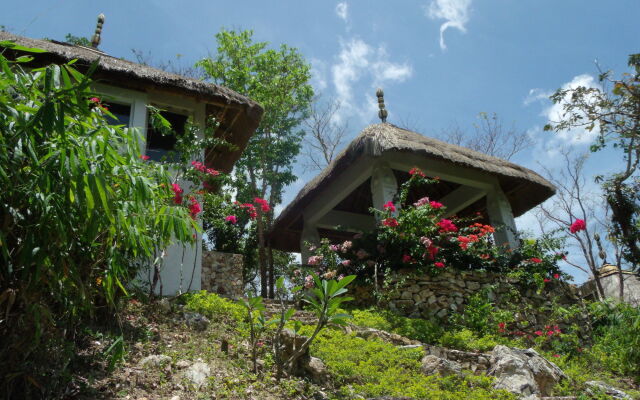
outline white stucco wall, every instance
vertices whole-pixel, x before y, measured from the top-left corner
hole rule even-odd
[[[185,97],[175,96],[159,93],[147,93],[123,89],[102,84],[96,84],[94,90],[102,95],[107,99],[119,103],[131,105],[130,127],[139,129],[142,137],[146,137],[147,115],[147,105],[151,104],[157,107],[192,116],[195,123],[200,129],[199,134],[201,138],[205,121],[205,104]],[[162,295],[174,295],[188,290],[195,291],[201,289],[202,249],[202,232],[197,232],[195,244],[186,246],[175,244],[164,250],[164,256],[160,265],[162,285]],[[148,287],[152,281],[153,273],[153,268],[143,268],[138,275],[137,281],[143,286]],[[190,182],[180,181],[177,182],[185,189],[185,194],[190,192]],[[145,155],[145,142],[140,141],[141,154]],[[158,284],[155,289],[156,293],[160,295],[160,285]],[[202,228],[202,221],[198,219],[198,225]]]

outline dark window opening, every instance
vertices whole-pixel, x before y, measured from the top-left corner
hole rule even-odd
[[[122,104],[112,103],[103,104],[115,118],[106,115],[106,119],[109,125],[123,125],[126,127],[130,127],[131,110],[131,106]]]
[[[185,130],[185,126],[188,118],[187,116],[166,111],[162,111],[161,114],[171,125],[173,133],[164,135],[160,130],[153,127],[151,123],[151,118],[149,118],[147,129],[146,155],[152,160],[157,161],[167,160],[165,161],[179,161],[179,155],[175,154],[170,157],[169,152],[175,151],[177,137],[184,134]]]

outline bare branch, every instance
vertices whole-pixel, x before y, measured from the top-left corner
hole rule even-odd
[[[339,101],[331,99],[323,103],[320,102],[320,98],[318,96],[313,103],[310,116],[303,122],[306,132],[304,143],[304,152],[306,156],[302,164],[306,170],[322,170],[330,163],[337,154],[347,132],[348,127],[347,123],[338,122],[336,117],[341,105]]]

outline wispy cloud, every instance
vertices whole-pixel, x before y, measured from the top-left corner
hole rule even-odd
[[[431,19],[438,20],[446,20],[440,27],[440,46],[443,51],[447,48],[444,39],[444,32],[449,28],[454,28],[459,30],[463,33],[467,32],[465,26],[469,20],[469,11],[472,0],[433,0],[425,10],[426,15]]]
[[[372,95],[368,94],[360,105],[355,99],[354,86],[364,84],[370,87],[380,86],[392,82],[401,82],[411,77],[413,71],[411,66],[407,63],[397,63],[389,60],[389,56],[384,46],[374,47],[358,38],[352,38],[347,41],[341,41],[336,63],[331,67],[332,78],[337,100],[341,102],[342,107],[336,118],[340,119],[356,114],[360,115],[367,122],[370,118],[370,110],[376,106]]]
[[[348,22],[348,16],[349,18],[348,11],[348,3],[346,2],[339,2],[336,6],[335,11],[337,16],[341,19],[346,23]]]
[[[549,162],[553,164],[556,160],[559,154],[561,149],[575,148],[579,150],[583,149],[592,143],[599,133],[598,125],[590,131],[582,127],[578,127],[556,132],[544,132],[541,126],[536,126],[528,130],[530,135],[536,144],[537,154],[546,156]],[[564,119],[564,107],[570,100],[570,95],[566,97],[561,101],[557,103],[551,103],[549,96],[554,92],[550,90],[536,88],[530,90],[524,101],[526,106],[539,102],[542,106],[542,110],[540,114],[544,119],[544,123],[556,123]],[[596,80],[593,76],[586,74],[574,76],[569,82],[562,84],[561,89],[566,90],[574,89],[580,87],[594,88],[598,87]]]

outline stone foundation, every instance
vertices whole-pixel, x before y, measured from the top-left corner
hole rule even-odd
[[[225,253],[213,251],[207,251],[203,253],[202,264],[201,289],[229,298],[237,299],[244,296],[243,267],[243,256],[239,254]]]
[[[472,295],[485,290],[489,300],[501,309],[513,310],[516,321],[528,321],[530,329],[541,329],[548,323],[551,311],[554,307],[553,298],[558,306],[567,307],[580,302],[577,290],[571,285],[555,280],[547,284],[539,294],[535,285],[527,285],[512,278],[508,278],[501,274],[480,271],[446,272],[436,276],[418,275],[409,271],[400,271],[392,278],[391,289],[389,295],[388,306],[391,311],[408,317],[442,320],[447,319],[450,315],[462,313]]]

